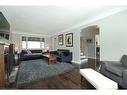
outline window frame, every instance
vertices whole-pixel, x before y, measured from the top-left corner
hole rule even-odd
[[[30,37],[28,36],[22,36],[21,41],[22,45],[22,49],[44,49],[45,47],[45,38],[36,37],[32,37],[35,38],[35,39],[33,39],[34,41],[31,41],[34,42],[35,41],[35,42],[39,42],[40,43],[40,47],[38,48],[32,48],[28,47],[28,42],[29,42],[32,40],[29,41],[28,41],[28,37],[30,40]],[[25,42],[26,40],[26,46],[27,47],[23,48],[23,42]],[[41,39],[37,41],[35,40],[36,39]],[[23,39],[23,37],[24,37],[24,38]],[[26,38],[25,39],[25,37],[26,37]]]

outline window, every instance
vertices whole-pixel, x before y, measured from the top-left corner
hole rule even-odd
[[[22,39],[22,48],[25,49],[35,49],[44,48],[45,43],[44,42],[44,38],[34,37],[27,37],[23,36]]]
[[[44,50],[45,44],[45,39],[43,38],[39,39],[41,40],[41,48],[43,48]]]
[[[41,42],[41,48],[44,48],[44,44],[45,46],[44,42]]]
[[[30,49],[34,49],[41,48],[40,45],[41,43],[40,42],[32,41],[28,41],[28,48]]]
[[[26,47],[26,37],[24,35],[22,38],[22,48],[25,49],[26,49],[27,45]]]
[[[22,48],[25,49],[26,49],[26,41],[22,41]]]

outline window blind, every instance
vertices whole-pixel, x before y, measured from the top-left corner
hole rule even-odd
[[[26,36],[22,36],[22,41],[26,41]]]
[[[32,41],[41,42],[45,42],[45,39],[44,38],[34,37],[30,37],[22,36],[22,41]]]
[[[28,41],[35,41],[40,42],[40,38],[36,37],[28,37]]]

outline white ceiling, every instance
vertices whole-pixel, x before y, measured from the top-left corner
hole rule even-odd
[[[1,6],[0,9],[3,13],[9,22],[11,27],[11,31],[13,32],[26,33],[32,33],[37,34],[35,33],[46,35],[52,35],[65,30],[71,27],[79,24],[86,21],[90,20],[107,12],[107,13],[118,9],[122,7],[109,6],[89,7],[88,6],[86,7],[72,6],[74,7],[56,6]]]

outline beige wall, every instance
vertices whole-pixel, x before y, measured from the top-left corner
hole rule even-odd
[[[100,55],[101,53],[100,58],[102,60],[117,61],[119,61],[120,60],[122,55],[125,54],[127,54],[127,10],[123,11],[119,13],[113,15],[102,19],[89,24],[85,26],[85,27],[93,25],[97,25],[100,29]]]
[[[89,26],[97,25],[100,29],[100,60],[119,61],[121,57],[123,54],[127,54],[127,10],[123,10],[125,11],[120,12],[104,18],[93,22],[71,30],[69,31],[71,32],[75,31],[74,34],[74,46],[72,48],[68,48],[64,46],[57,46],[57,48],[59,48],[70,49],[73,53],[73,61],[77,62],[77,63],[79,62],[80,50],[80,34],[81,30]],[[69,32],[66,31],[62,34],[67,33]]]
[[[45,50],[47,47],[48,46],[51,50],[52,48],[51,42],[52,44],[51,39],[50,37],[45,37],[42,35],[43,36],[39,35],[39,36],[32,34],[26,34],[28,35],[24,34],[12,33],[11,43],[14,43],[17,48],[18,46],[18,48],[21,52],[22,48],[21,37],[25,35],[26,36],[31,36],[40,37],[44,37],[45,39]]]
[[[58,46],[60,45],[56,44],[57,46],[55,47],[63,49],[69,49],[73,54],[73,61],[78,63],[80,58],[79,59],[80,53],[80,33],[82,30],[83,29],[89,26],[96,25],[100,28],[100,55],[101,60],[118,61],[119,61],[121,57],[123,54],[127,54],[127,11],[123,11],[123,12],[118,13],[111,16],[109,16],[97,21],[95,21],[92,23],[87,24],[82,26],[78,28],[73,29],[68,31],[66,31],[60,34],[64,34],[64,38],[66,33],[73,33],[73,47],[66,47],[65,44],[65,42],[63,46]],[[20,35],[16,34],[15,34],[13,35],[12,36],[12,42],[14,42],[21,50]],[[58,37],[58,35],[54,36],[52,36],[52,40],[47,43],[48,45],[51,41],[53,48],[53,39]]]
[[[102,19],[95,22],[89,24],[85,26],[85,27],[93,25],[98,25],[98,26],[100,29],[100,55],[101,53],[100,58],[102,60],[115,61],[119,61],[121,57],[123,54],[127,54],[127,34],[126,30],[127,32],[127,26],[126,28],[127,22],[127,11],[123,11],[123,12],[118,13],[108,17]]]

